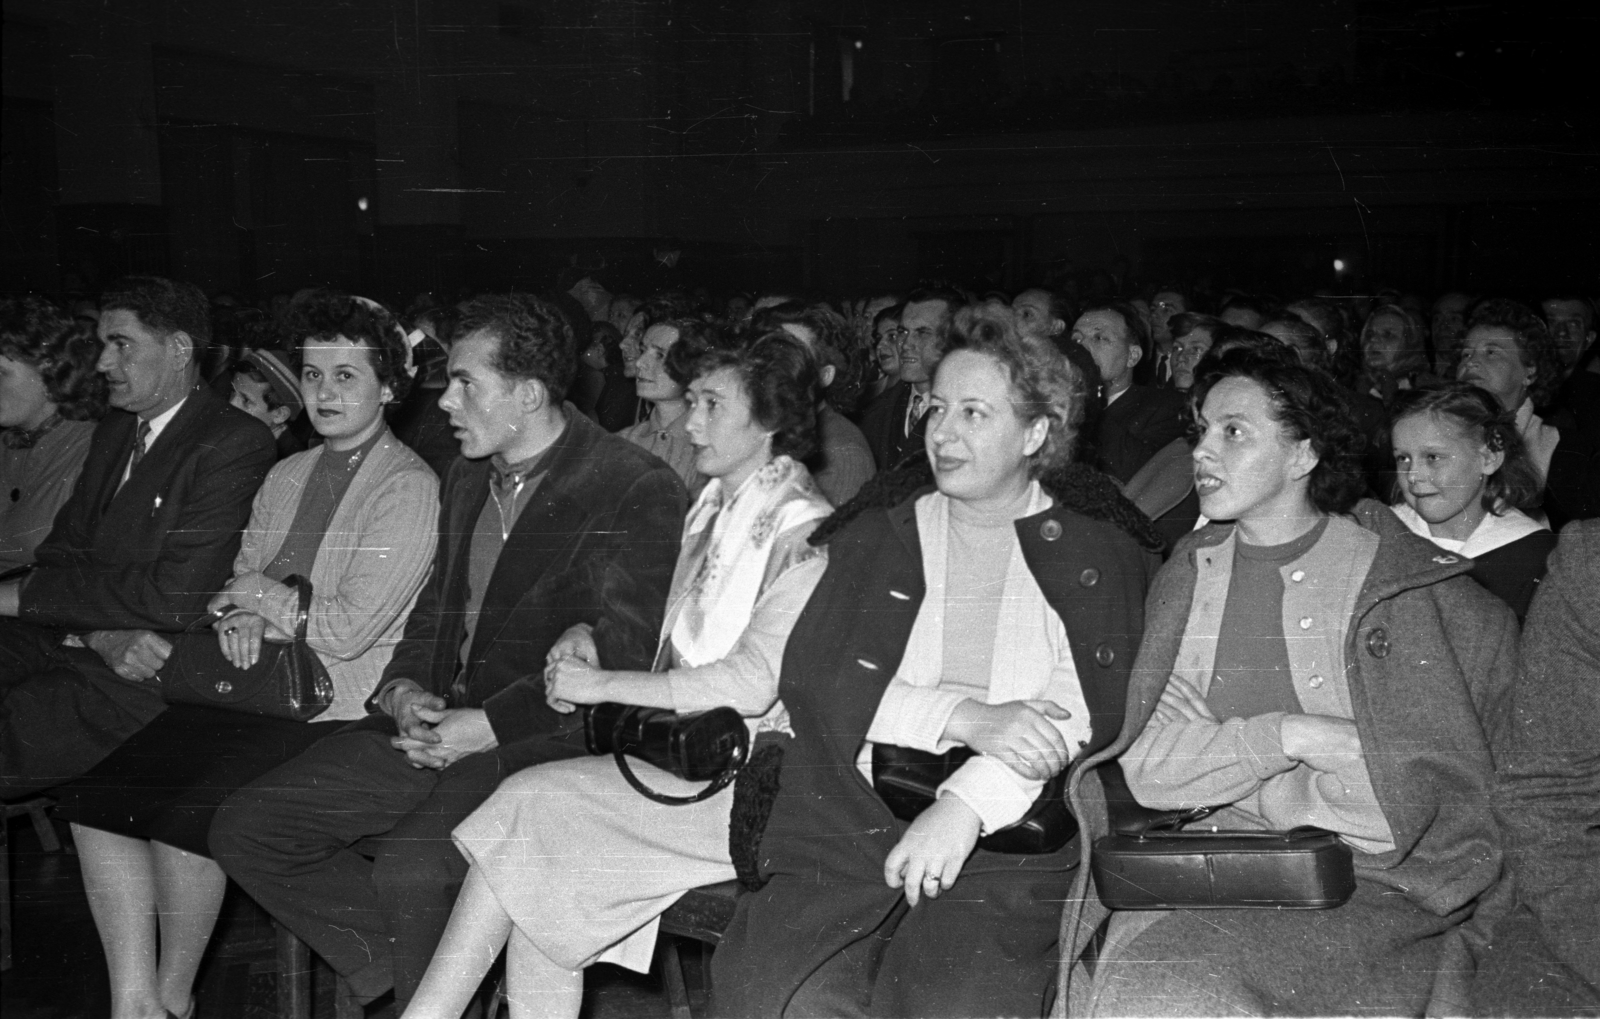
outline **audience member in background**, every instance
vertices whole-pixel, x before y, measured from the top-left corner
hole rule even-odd
[[[23,579],[0,582],[0,618],[0,638],[0,796],[9,797],[59,784],[84,773],[164,709],[158,685],[150,682],[171,651],[168,637],[190,625],[227,578],[256,490],[277,456],[267,427],[229,405],[199,381],[198,357],[208,339],[209,315],[204,295],[194,286],[153,277],[129,277],[103,295],[99,332],[103,347],[96,368],[107,378],[111,411],[98,425],[76,488],[35,553],[36,569]]]
[[[402,401],[390,409],[388,419],[394,434],[425,461],[439,478],[443,478],[459,452],[459,446],[447,415],[437,403],[448,382],[448,352],[461,314],[453,305],[427,308],[413,319],[413,329],[423,334],[411,351],[413,374],[410,390]]]
[[[1461,343],[1466,333],[1466,315],[1473,301],[1469,295],[1458,291],[1452,291],[1441,296],[1433,303],[1430,326],[1433,355],[1433,373],[1443,378],[1453,377]]]
[[[1324,366],[1341,384],[1348,385],[1348,379],[1342,377],[1338,363],[1339,353],[1355,346],[1349,339],[1345,316],[1339,307],[1331,301],[1321,298],[1312,297],[1297,300],[1289,305],[1286,311],[1308,323],[1318,331],[1325,353]]]
[[[580,413],[594,420],[598,421],[598,405],[606,383],[606,347],[597,330],[601,325],[610,330],[609,323],[596,323],[591,327],[589,343],[580,350],[577,371],[570,400]]]
[[[1090,306],[1073,324],[1072,339],[1090,352],[1099,367],[1105,389],[1106,408],[1101,419],[1097,444],[1105,471],[1124,484],[1159,450],[1187,432],[1183,396],[1173,391],[1135,384],[1134,373],[1149,346],[1142,320],[1130,305],[1115,301]]]
[[[1255,330],[1269,317],[1268,302],[1247,294],[1235,293],[1224,298],[1217,316],[1224,323],[1246,329]]]
[[[603,383],[595,408],[595,419],[603,429],[610,432],[618,432],[634,425],[639,403],[635,382],[625,374],[621,345],[621,332],[608,322],[595,322],[592,327],[592,346],[598,343],[605,359],[602,367]]]
[[[93,326],[68,317],[41,298],[27,297],[0,301],[0,575],[33,563],[36,548],[50,532],[57,513],[70,497],[86,459],[96,423],[106,412],[105,378],[94,369],[101,348]]]
[[[1573,422],[1595,440],[1600,441],[1600,358],[1595,357],[1595,306],[1584,297],[1552,297],[1542,302],[1542,309],[1563,366],[1563,381],[1550,406],[1570,415]]]
[[[863,413],[861,425],[880,471],[892,470],[909,456],[920,456],[923,444],[923,426],[928,408],[933,375],[944,352],[952,316],[966,301],[954,290],[929,288],[916,290],[908,295],[901,317],[900,363],[901,382],[885,392]]]
[[[1172,385],[1173,369],[1173,347],[1175,336],[1170,326],[1172,317],[1189,312],[1189,302],[1182,292],[1172,288],[1155,291],[1150,304],[1150,320],[1154,361],[1151,384],[1164,387]]]
[[[868,393],[866,402],[858,408],[857,417],[864,415],[867,409],[877,398],[900,382],[899,344],[901,327],[900,320],[904,304],[898,303],[880,310],[875,316],[872,324],[873,352],[879,374]]]
[[[314,593],[307,617],[307,642],[333,679],[334,703],[308,723],[188,704],[174,704],[82,777],[58,790],[58,817],[71,821],[86,892],[107,959],[114,1017],[130,1019],[163,1014],[192,1018],[194,979],[222,902],[227,877],[210,857],[206,838],[217,807],[228,794],[366,713],[365,706],[400,638],[405,619],[432,561],[438,483],[432,469],[390,433],[383,416],[386,406],[405,395],[409,355],[404,333],[389,312],[341,294],[321,292],[297,308],[290,327],[304,344],[300,391],[324,443],[273,468],[258,494],[230,581],[207,608],[230,611],[209,631],[183,638],[216,640],[226,659],[242,669],[258,661],[263,641],[286,641],[295,631],[300,597],[285,581],[297,575],[309,578]]]
[[[510,774],[532,764],[584,753],[582,734],[547,705],[541,672],[555,640],[578,622],[590,624],[602,660],[622,668],[649,668],[685,508],[682,483],[665,465],[562,405],[575,368],[576,349],[564,317],[540,298],[517,295],[480,297],[467,305],[450,357],[451,384],[441,401],[462,438],[462,453],[444,482],[433,568],[368,708],[373,713],[235,793],[219,810],[209,839],[213,858],[261,904],[348,979],[357,996],[369,1000],[392,986],[403,1007],[427,967],[467,869],[448,834]]]
[[[267,426],[273,434],[279,460],[307,449],[307,444],[294,426],[304,409],[296,367],[297,359],[291,352],[261,349],[248,352],[233,371],[231,405],[246,412]]]
[[[975,848],[978,838],[1020,819],[1048,779],[1114,737],[1158,539],[1103,475],[1070,463],[1082,382],[1051,343],[1019,334],[1009,315],[970,307],[956,315],[950,351],[938,367],[925,446],[937,488],[925,486],[926,467],[877,478],[849,514],[836,514],[817,534],[830,550],[828,570],[793,628],[779,686],[796,736],[786,748],[775,801],[754,862],[765,887],[743,896],[713,960],[713,1012],[720,1015],[1039,1016],[1056,972],[1060,909],[1079,853],[1074,842],[1049,855],[1002,855]],[[878,742],[937,752],[964,745],[979,751],[944,784],[936,801],[910,823],[898,820],[870,785],[872,746]]]
[[[671,368],[689,379],[690,430],[700,449],[699,470],[711,480],[688,516],[654,668],[648,672],[611,669],[581,628],[559,643],[546,670],[548,699],[561,710],[609,701],[694,712],[728,704],[745,717],[751,734],[787,731],[787,715],[777,697],[779,670],[790,631],[826,566],[826,555],[805,540],[830,510],[798,461],[815,439],[815,408],[821,399],[813,356],[786,334],[775,331],[739,351],[711,350],[685,360],[675,348]],[[687,890],[738,877],[730,852],[731,786],[695,804],[663,805],[644,798],[627,785],[611,757],[586,757],[529,768],[511,777],[454,834],[472,865],[450,925],[407,1015],[426,1017],[459,1016],[503,946],[507,946],[508,997],[543,1016],[579,1015],[585,967],[600,960],[648,973],[654,953],[659,915]],[[701,787],[634,760],[639,779],[666,796],[693,795]],[[602,882],[590,878],[612,861],[623,868]]]
[[[804,463],[821,493],[832,505],[844,505],[876,471],[874,458],[863,432],[832,404],[833,391],[846,358],[838,345],[849,341],[844,319],[825,305],[814,304],[805,307],[783,306],[766,310],[753,317],[752,324],[759,334],[775,328],[780,329],[801,342],[817,362],[820,383],[816,441],[812,452],[805,456]]]
[[[667,354],[682,337],[701,345],[714,345],[712,327],[702,321],[684,318],[658,322],[649,326],[644,335],[644,347],[636,365],[636,395],[651,407],[646,417],[634,426],[618,433],[624,439],[662,459],[677,473],[692,497],[698,495],[706,480],[695,469],[696,450],[686,431],[688,409],[682,383],[673,378],[667,367]]]
[[[1505,709],[1506,749],[1497,759],[1496,815],[1506,843],[1508,882],[1516,896],[1506,915],[1489,931],[1489,948],[1479,950],[1472,1014],[1483,1016],[1592,1016],[1600,1012],[1600,857],[1596,851],[1596,790],[1600,788],[1600,754],[1595,753],[1595,733],[1600,731],[1600,527],[1600,520],[1574,522],[1564,529],[1521,636],[1521,667]]]
[[[1024,334],[1048,341],[1060,348],[1068,344],[1070,325],[1074,318],[1068,302],[1060,294],[1045,288],[1030,288],[1016,295],[1010,305],[1014,313],[1018,330]]]
[[[1387,497],[1393,486],[1394,466],[1390,451],[1389,413],[1382,402],[1368,393],[1359,393],[1342,386],[1358,428],[1368,442],[1362,458],[1370,492]],[[1318,328],[1292,312],[1264,324],[1261,330],[1294,351],[1303,365],[1331,375],[1332,361],[1328,346]]]
[[[1521,512],[1538,504],[1541,486],[1512,418],[1487,391],[1466,383],[1450,383],[1438,388],[1411,393],[1398,404],[1392,426],[1392,445],[1402,499],[1392,508],[1409,529],[1445,549],[1473,559],[1472,577],[1510,606],[1521,621],[1545,572],[1546,559],[1557,541],[1548,527]]]
[[[1194,371],[1200,360],[1211,348],[1216,329],[1225,324],[1212,316],[1191,312],[1182,312],[1168,319],[1170,365],[1169,384],[1171,388],[1186,392],[1194,385]]]
[[[1363,378],[1358,390],[1380,399],[1387,407],[1393,403],[1398,392],[1419,388],[1435,381],[1428,359],[1424,337],[1416,320],[1403,308],[1395,304],[1379,304],[1367,316],[1359,341],[1363,367]]]
[[[1263,323],[1259,331],[1267,334],[1294,351],[1303,365],[1325,371],[1329,362],[1328,352],[1321,335],[1316,328],[1297,316],[1287,314]]]
[[[1348,903],[1330,910],[1217,909],[1112,913],[1091,979],[1082,963],[1067,967],[1064,997],[1071,1015],[1351,1014],[1422,1015],[1429,1005],[1461,1007],[1470,973],[1461,924],[1501,875],[1502,843],[1492,813],[1495,713],[1516,668],[1517,625],[1510,609],[1467,577],[1471,564],[1416,537],[1379,503],[1357,500],[1362,487],[1347,450],[1359,444],[1341,393],[1331,380],[1298,364],[1234,350],[1196,386],[1202,437],[1193,454],[1204,514],[1214,522],[1183,541],[1155,581],[1121,737],[1084,767],[1117,756],[1137,802],[1160,811],[1226,804],[1193,828],[1280,830],[1311,824],[1337,833],[1355,854],[1356,891]],[[1087,881],[1081,877],[1062,922],[1062,959],[1075,960],[1106,913]],[[1086,847],[1107,824],[1087,785],[1070,790]]]
[[[1516,425],[1545,489],[1544,507],[1554,527],[1570,520],[1600,515],[1600,445],[1576,426],[1564,431],[1544,421],[1534,408],[1547,402],[1560,381],[1560,362],[1545,322],[1526,307],[1514,301],[1496,298],[1484,300],[1473,308],[1457,371],[1457,378],[1488,390],[1515,419]]]

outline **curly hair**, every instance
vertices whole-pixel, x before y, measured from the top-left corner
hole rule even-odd
[[[1404,419],[1424,415],[1449,421],[1471,440],[1480,443],[1491,451],[1503,453],[1503,463],[1486,479],[1481,506],[1494,515],[1503,515],[1507,508],[1526,509],[1540,505],[1544,485],[1516,426],[1514,413],[1503,408],[1491,393],[1471,383],[1455,382],[1430,389],[1411,391],[1402,395],[1391,422],[1391,430]]]
[[[1268,356],[1247,348],[1231,349],[1213,360],[1210,371],[1197,377],[1191,393],[1192,407],[1200,411],[1211,389],[1226,378],[1240,378],[1254,382],[1266,391],[1274,417],[1292,442],[1308,441],[1317,461],[1309,476],[1307,497],[1323,513],[1347,513],[1367,490],[1361,457],[1367,441],[1356,422],[1343,389],[1327,374],[1301,365],[1293,353],[1272,340],[1278,353]]]
[[[294,303],[288,324],[294,350],[311,341],[331,342],[343,339],[366,349],[379,384],[389,387],[396,403],[403,401],[410,389],[411,377],[408,371],[410,352],[402,327],[388,309],[374,301],[332,290],[318,289],[308,293]]]
[[[815,360],[804,344],[782,329],[767,332],[743,347],[705,345],[695,354],[690,347],[679,355],[682,338],[669,351],[669,373],[684,372],[685,384],[727,367],[735,372],[750,403],[752,418],[763,428],[772,430],[772,455],[786,455],[801,461],[818,446],[817,406],[820,401],[820,379]]]
[[[1013,388],[1013,410],[1024,423],[1047,417],[1049,425],[1044,443],[1029,459],[1029,476],[1037,478],[1070,462],[1084,416],[1086,389],[1083,373],[1049,340],[1026,336],[1017,329],[1014,313],[1008,308],[974,305],[959,310],[951,326],[949,351],[966,350],[989,357],[1001,365]]]
[[[130,310],[147,329],[166,334],[181,330],[189,337],[193,345],[192,359],[197,366],[211,340],[211,319],[209,303],[203,291],[193,284],[152,276],[133,275],[120,279],[101,295],[100,308],[102,313],[115,310]]]
[[[1528,393],[1536,406],[1544,406],[1551,400],[1562,381],[1563,369],[1557,348],[1545,320],[1522,303],[1504,298],[1487,298],[1473,306],[1467,321],[1467,332],[1479,326],[1504,328],[1513,334],[1523,363],[1535,369],[1534,379],[1528,384]]]
[[[548,302],[529,294],[495,294],[476,297],[466,304],[456,333],[458,342],[479,331],[487,332],[498,340],[490,365],[501,374],[515,380],[538,380],[557,405],[565,398],[577,370],[578,350],[573,332],[565,317]]]
[[[102,347],[93,325],[85,321],[67,316],[43,298],[27,296],[0,301],[0,355],[31,367],[41,375],[49,400],[57,405],[57,412],[67,420],[98,420],[106,413],[106,379],[95,369]]]

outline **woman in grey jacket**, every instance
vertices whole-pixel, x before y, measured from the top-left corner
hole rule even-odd
[[[283,581],[295,574],[311,578],[314,596],[308,614],[307,641],[329,671],[336,695],[330,707],[310,723],[184,704],[173,705],[83,777],[64,788],[58,813],[72,821],[88,898],[109,961],[114,1019],[193,1015],[192,983],[221,904],[226,878],[206,848],[208,829],[218,803],[239,788],[365,712],[364,705],[400,638],[405,619],[431,564],[438,502],[437,480],[430,469],[388,431],[382,411],[408,384],[406,342],[388,311],[362,299],[322,292],[300,309],[296,333],[304,340],[301,392],[323,445],[277,464],[258,492],[229,586],[212,599],[216,634],[190,635],[185,640],[216,640],[229,661],[243,669],[258,661],[263,642],[290,639],[298,612],[298,593]]]
[[[1102,927],[1093,960],[1064,967],[1061,1003],[1073,1015],[1351,1014],[1420,1015],[1433,1003],[1462,1004],[1470,966],[1463,923],[1498,881],[1503,850],[1491,809],[1493,754],[1504,696],[1515,667],[1517,625],[1507,607],[1467,578],[1472,562],[1416,538],[1386,507],[1354,500],[1360,485],[1348,413],[1332,382],[1302,367],[1266,361],[1240,350],[1196,388],[1202,436],[1193,456],[1203,513],[1215,522],[1181,542],[1152,589],[1122,735],[1103,757],[1119,756],[1135,799],[1155,809],[1221,807],[1201,823],[1225,829],[1284,829],[1309,824],[1336,832],[1355,854],[1356,892],[1344,906],[1326,911],[1235,909],[1114,913]],[[1107,914],[1081,877],[1063,924],[1064,959],[1077,959]],[[1089,782],[1069,790],[1084,826],[1102,835],[1110,826]]]

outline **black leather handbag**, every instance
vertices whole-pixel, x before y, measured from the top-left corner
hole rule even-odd
[[[1355,888],[1352,851],[1335,833],[1312,827],[1301,827],[1285,831],[1125,830],[1096,840],[1091,855],[1091,873],[1101,902],[1112,909],[1139,910],[1260,908],[1314,910],[1335,908],[1347,902]]]
[[[732,783],[749,754],[749,733],[744,720],[731,706],[681,714],[670,710],[607,702],[584,708],[584,734],[589,754],[612,754],[624,778],[634,789],[653,801],[670,805],[685,805],[707,799]],[[649,788],[636,776],[625,758],[631,755],[687,781],[711,781],[709,787],[688,796],[667,795]]]
[[[294,574],[283,582],[299,591],[294,637],[290,643],[263,642],[257,663],[249,669],[239,669],[223,655],[216,634],[205,629],[231,610],[206,615],[175,640],[172,651],[158,675],[164,701],[174,704],[189,704],[306,722],[328,709],[334,698],[334,686],[325,666],[306,642],[307,619],[313,590],[309,580]]]
[[[888,744],[877,743],[873,745],[872,768],[874,789],[898,819],[910,822],[933,803],[937,788],[975,753],[970,747],[957,747],[942,755]],[[1030,855],[1054,853],[1065,846],[1078,831],[1078,826],[1065,801],[1066,768],[1046,783],[1025,816],[1016,823],[979,839],[977,847],[996,853]]]

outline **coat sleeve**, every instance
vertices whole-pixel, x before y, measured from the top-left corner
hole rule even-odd
[[[602,516],[596,524],[607,535],[601,547],[592,552],[587,568],[601,608],[592,632],[601,665],[609,669],[650,671],[678,553],[687,500],[683,484],[675,473],[663,465],[646,471],[625,490],[609,520]],[[541,677],[538,682],[515,682],[486,699],[483,706],[497,738],[501,743],[540,731],[540,720],[548,714]]]
[[[201,443],[192,455],[192,480],[181,508],[166,531],[158,555],[148,560],[107,565],[98,563],[85,551],[93,543],[75,514],[46,542],[53,550],[40,556],[41,563],[22,591],[22,617],[31,621],[64,626],[75,630],[128,629],[178,630],[203,611],[206,601],[227,579],[257,489],[276,458],[269,431],[256,426],[224,429],[214,439]]]
[[[1188,720],[1163,723],[1153,714],[1141,733],[1120,760],[1131,792],[1143,806],[1163,810],[1234,803],[1259,791],[1265,782],[1294,768],[1296,763],[1284,754],[1279,727],[1284,714],[1277,712],[1244,719],[1237,718],[1219,722]]]

